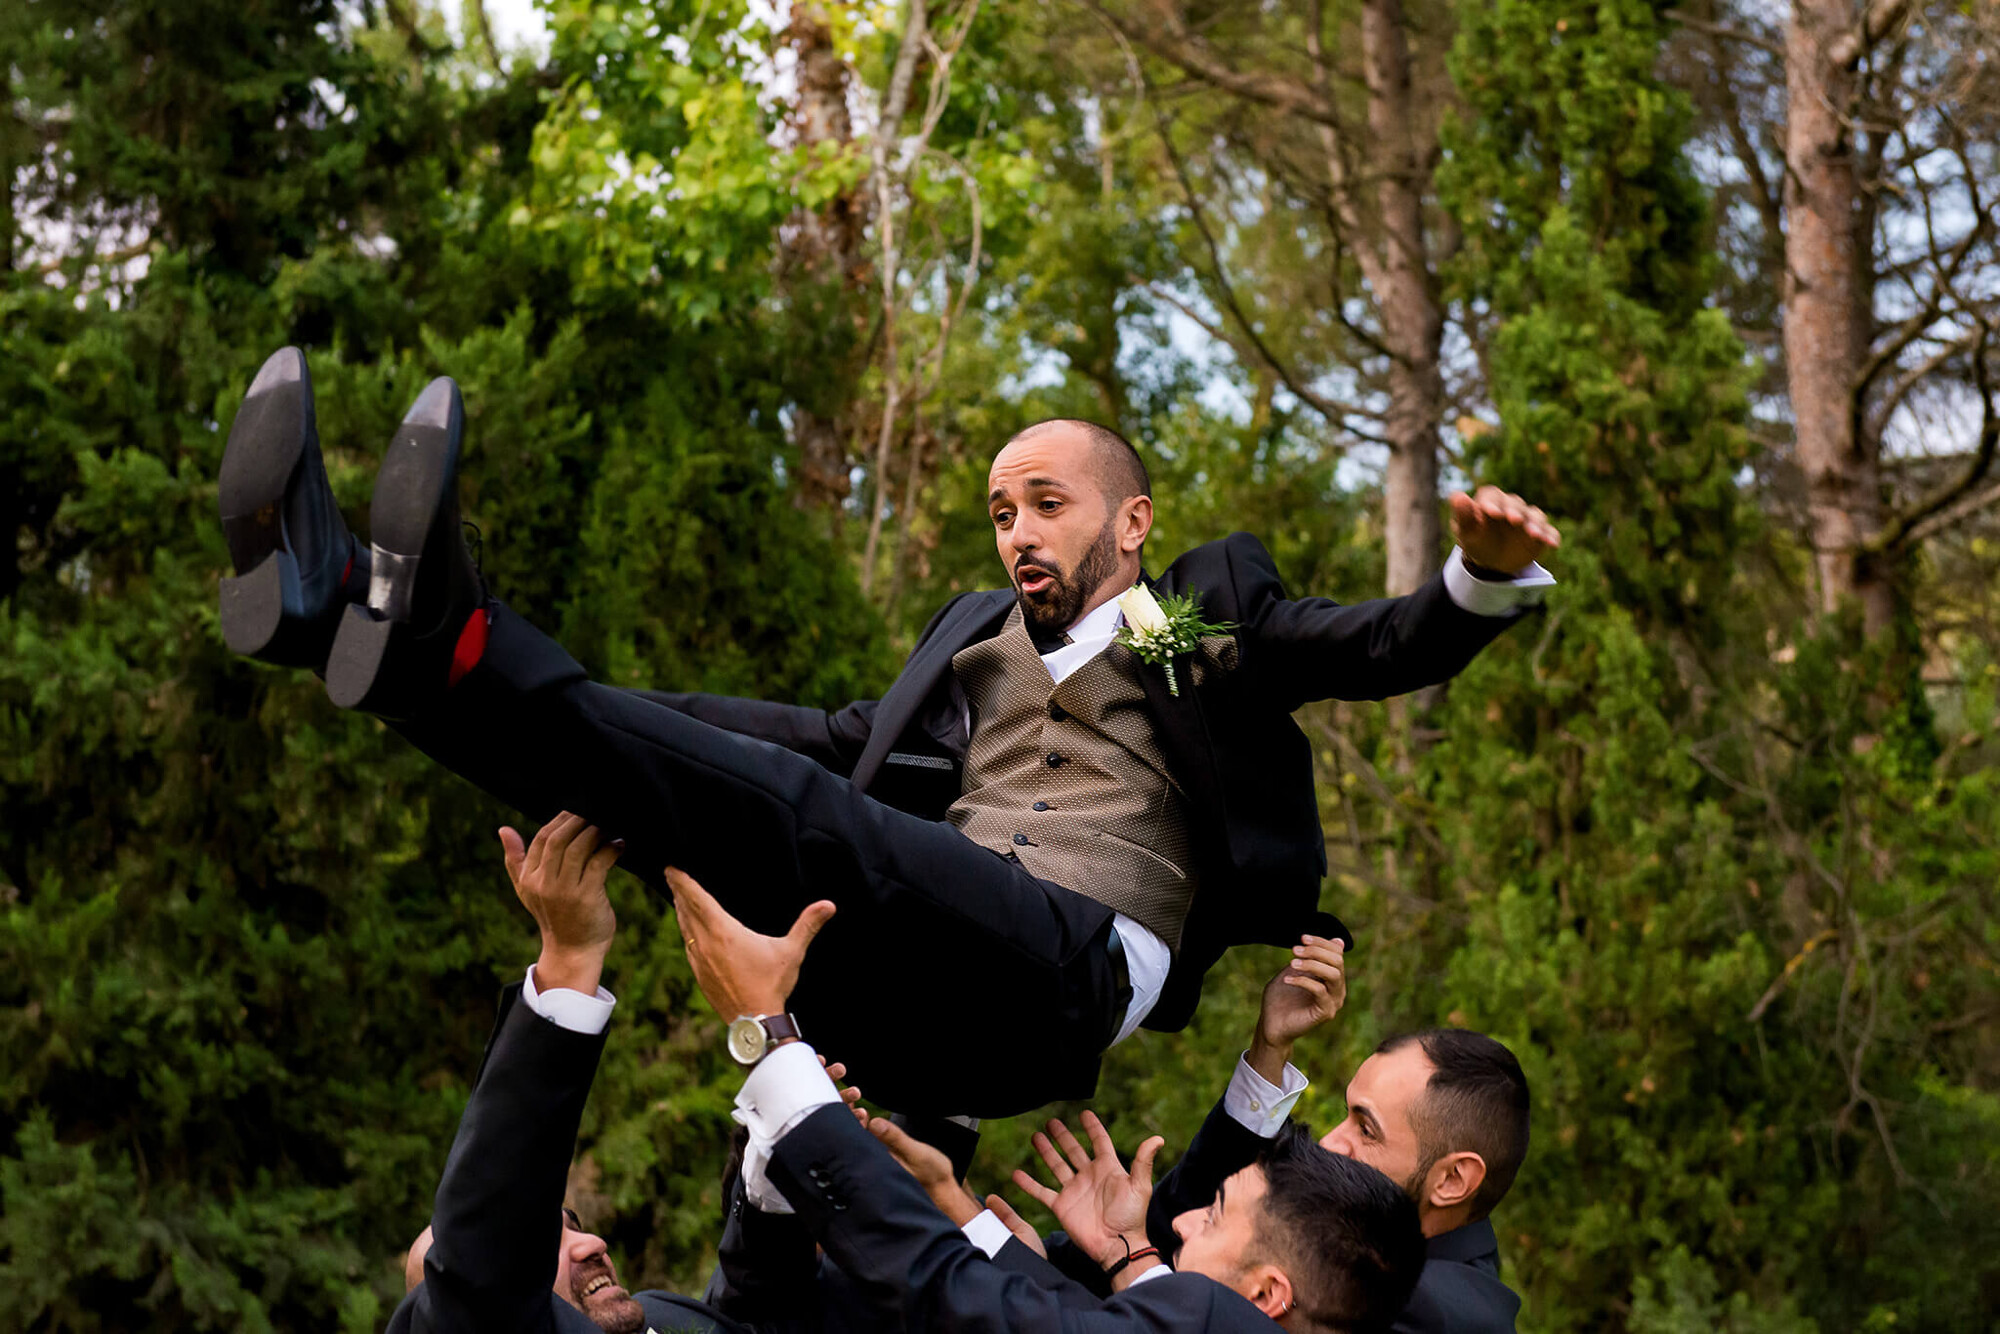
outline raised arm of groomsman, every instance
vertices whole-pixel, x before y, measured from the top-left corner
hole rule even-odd
[[[1528,1148],[1530,1095],[1520,1064],[1505,1046],[1486,1035],[1462,1029],[1437,1029],[1391,1037],[1357,1069],[1346,1090],[1347,1116],[1318,1140],[1321,1147],[1370,1164],[1398,1182],[1418,1207],[1428,1258],[1416,1289],[1394,1325],[1399,1334],[1499,1334],[1512,1330],[1520,1301],[1500,1279],[1497,1238],[1488,1216],[1509,1190]],[[1294,950],[1294,958],[1267,986],[1250,1045],[1239,1060],[1227,1090],[1181,1158],[1154,1190],[1147,1216],[1147,1239],[1169,1257],[1179,1245],[1171,1223],[1178,1214],[1205,1201],[1233,1172],[1254,1161],[1277,1136],[1308,1081],[1290,1062],[1295,1042],[1335,1017],[1345,1002],[1348,967],[1341,943],[1306,937]],[[1100,1287],[1086,1258],[1052,1238],[1049,1258],[1071,1276]]]
[[[601,1240],[583,1231],[563,1201],[582,1112],[604,1044],[614,999],[599,983],[617,925],[604,882],[620,851],[578,816],[562,814],[526,843],[511,829],[501,833],[509,877],[541,933],[540,955],[521,983],[505,989],[499,1018],[438,1185],[431,1225],[411,1252],[410,1292],[389,1321],[389,1334],[635,1334],[652,1328],[697,1332],[737,1330],[730,1320],[672,1293],[629,1293],[618,1284]]]

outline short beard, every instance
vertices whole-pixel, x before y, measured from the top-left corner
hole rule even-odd
[[[601,1262],[592,1264],[572,1275],[571,1304],[577,1307],[605,1334],[638,1334],[646,1328],[645,1308],[628,1294],[618,1297],[607,1297],[602,1294],[585,1296],[582,1290],[600,1275],[609,1271]]]
[[[1028,627],[1049,634],[1065,632],[1082,616],[1085,600],[1116,572],[1118,558],[1115,511],[1078,562],[1072,575],[1052,565],[1026,559],[1016,566],[1017,599]],[[1019,590],[1019,572],[1024,568],[1040,569],[1052,576],[1049,588],[1033,597]]]
[[[638,1334],[646,1328],[645,1310],[635,1298],[627,1296],[609,1300],[595,1300],[584,1306],[584,1312],[604,1334]]]

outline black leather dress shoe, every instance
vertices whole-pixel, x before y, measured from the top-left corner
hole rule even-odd
[[[288,346],[269,357],[253,381],[231,429],[219,477],[218,506],[236,575],[220,581],[220,618],[225,640],[233,651],[273,663],[323,669],[343,608],[360,597],[369,577],[368,553],[347,529],[329,487],[317,437],[312,391],[304,354]]]
[[[458,387],[450,378],[433,379],[411,406],[392,442],[376,480],[370,512],[371,572],[366,600],[345,610],[327,662],[326,687],[335,704],[392,717],[409,717],[445,691],[459,637],[469,617],[487,602],[483,582],[462,537],[456,474],[463,432],[463,407]]]

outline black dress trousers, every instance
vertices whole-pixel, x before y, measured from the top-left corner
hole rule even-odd
[[[498,607],[482,662],[423,716],[396,724],[403,735],[439,762],[537,821],[569,809],[628,844],[621,864],[664,893],[663,866],[684,869],[754,931],[782,935],[808,903],[828,898],[839,910],[814,942],[790,1005],[806,1037],[872,1099],[904,1112],[1000,1117],[1093,1092],[1099,1058],[1121,1020],[1119,982],[1106,948],[1113,913],[1101,903],[1031,875],[1016,862],[970,842],[949,824],[916,817],[877,801],[811,759],[766,742],[717,729],[642,695],[593,683],[566,652],[505,607]]]

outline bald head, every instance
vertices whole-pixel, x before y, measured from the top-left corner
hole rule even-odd
[[[1145,463],[1134,446],[1116,430],[1085,420],[1061,418],[1034,423],[1007,441],[1009,445],[1047,438],[1049,443],[1056,443],[1056,437],[1069,437],[1078,447],[1089,450],[1091,471],[1107,502],[1112,505],[1135,496],[1150,496],[1150,478]]]
[[[1141,552],[1153,518],[1149,479],[1136,451],[1115,431],[1083,420],[1063,419],[1040,422],[1015,436],[997,454],[988,473],[988,510],[1000,556],[1017,590],[1025,620],[1032,632],[1058,633],[1132,585],[1141,572]]]

